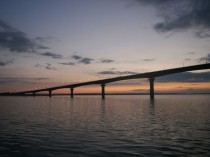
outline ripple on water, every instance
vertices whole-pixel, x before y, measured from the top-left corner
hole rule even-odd
[[[72,100],[68,97],[52,97],[50,100],[46,97],[36,97],[36,101],[32,98],[28,97],[24,98],[18,97],[0,97],[0,102],[5,102],[0,104],[0,157],[7,157],[25,156],[30,157],[55,157],[59,156],[82,157],[104,157],[108,156],[117,157],[124,157],[141,156],[146,157],[155,156],[159,157],[166,156],[172,156],[176,157],[185,156],[210,156],[210,129],[209,116],[210,110],[209,106],[210,98],[196,95],[197,96],[157,96],[152,105],[148,97],[140,96],[114,97],[108,96],[104,102],[99,97],[77,97]]]

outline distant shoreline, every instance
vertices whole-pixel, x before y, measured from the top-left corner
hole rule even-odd
[[[155,93],[155,95],[210,95],[210,93]],[[126,95],[151,95],[148,93],[106,93],[106,95],[120,95],[118,96],[123,95],[121,96]],[[33,94],[24,94],[18,95],[10,93],[0,93],[0,96],[33,96]],[[101,95],[101,93],[76,93],[73,95],[77,96],[75,95],[82,96],[88,96]],[[56,93],[51,95],[55,96],[70,96],[70,94],[62,93]],[[36,94],[36,96],[49,96],[49,94]]]

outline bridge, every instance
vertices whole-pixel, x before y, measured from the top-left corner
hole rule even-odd
[[[52,95],[52,91],[58,90],[59,89],[63,89],[67,88],[70,89],[70,94],[72,99],[74,96],[74,89],[78,87],[90,85],[100,85],[101,87],[101,95],[102,99],[105,99],[105,86],[110,83],[118,81],[126,80],[135,79],[147,78],[149,80],[150,90],[150,99],[154,99],[154,82],[156,77],[159,77],[172,74],[190,71],[201,70],[210,69],[210,63],[206,63],[206,64],[195,65],[191,66],[183,67],[176,68],[163,70],[151,72],[142,73],[138,74],[131,75],[118,77],[106,79],[97,80],[93,81],[78,83],[60,86],[53,87],[40,89],[36,90],[23,91],[21,92],[11,93],[11,95],[19,95],[32,94],[34,97],[38,92],[42,92],[46,91],[49,92],[49,97],[53,96]]]

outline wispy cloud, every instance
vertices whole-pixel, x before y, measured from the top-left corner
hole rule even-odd
[[[10,84],[21,83],[34,84],[36,82],[37,84],[37,81],[42,81],[51,79],[49,78],[42,77],[44,78],[41,77],[39,78],[40,77],[36,78],[28,78],[22,77],[24,78],[19,78],[13,77],[15,78],[3,77],[5,78],[0,78],[0,85]]]
[[[193,52],[188,52],[185,54],[191,55],[195,55],[197,53]]]
[[[156,59],[152,58],[147,58],[149,59],[143,59],[143,61],[148,62],[154,61]]]
[[[187,58],[185,58],[185,61],[191,61],[193,59]]]
[[[54,38],[50,36],[46,36],[48,37],[37,37],[34,39],[40,42],[45,42],[50,40]]]
[[[77,61],[77,64],[90,64],[94,63],[95,60],[97,64],[98,63],[111,63],[115,61],[111,59],[98,59],[98,62],[96,58],[96,60],[92,58],[86,57],[80,55],[76,55],[76,54],[70,57],[74,60]]]
[[[50,64],[51,63],[46,63],[45,69],[50,70],[58,70]]]
[[[128,71],[113,71],[109,70],[111,71],[102,71],[97,73],[97,74],[102,75],[127,75],[138,74],[136,72]]]
[[[58,64],[65,65],[74,65],[76,64],[72,62],[68,62],[66,63],[60,63]]]
[[[204,30],[202,31],[196,32],[196,34],[195,35],[199,38],[209,38],[210,36],[210,34],[208,30]]]
[[[101,61],[99,62],[104,63],[111,63],[115,61],[111,59],[101,59]]]
[[[62,59],[64,57],[62,55],[50,52],[46,52],[41,54],[42,56],[46,56],[51,57],[55,59]]]
[[[137,92],[145,92],[143,93],[150,91],[147,89],[135,89],[130,91]]]
[[[34,67],[39,68],[40,67],[44,67],[40,64],[38,63],[34,65]]]

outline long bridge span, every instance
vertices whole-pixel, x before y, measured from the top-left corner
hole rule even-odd
[[[154,99],[154,82],[156,77],[159,77],[172,74],[185,72],[190,71],[201,70],[210,69],[210,63],[205,63],[207,64],[202,64],[184,67],[175,68],[171,69],[161,70],[159,71],[149,72],[137,74],[125,76],[117,77],[106,79],[97,80],[93,81],[78,83],[60,86],[53,87],[40,89],[36,90],[23,91],[21,92],[12,93],[12,95],[17,95],[32,94],[34,97],[38,92],[42,92],[45,91],[49,92],[49,97],[53,96],[52,95],[52,91],[66,88],[70,89],[70,94],[72,99],[74,96],[74,89],[78,87],[90,85],[95,85],[97,84],[101,86],[101,95],[103,100],[105,97],[105,86],[110,83],[118,81],[134,79],[147,78],[148,78],[150,87],[150,99]]]

